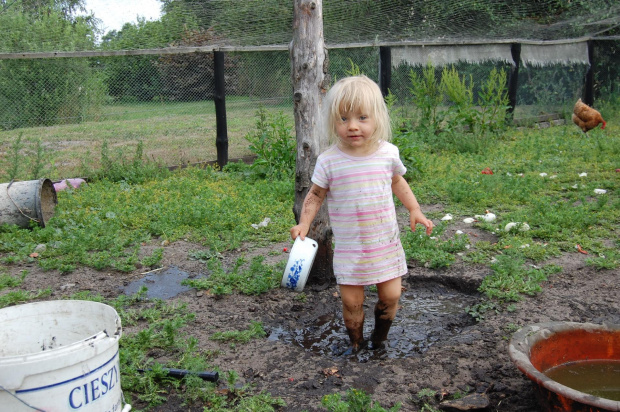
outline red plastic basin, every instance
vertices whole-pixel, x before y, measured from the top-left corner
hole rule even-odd
[[[534,382],[536,394],[543,410],[580,412],[611,411],[616,412],[620,411],[620,401],[601,398],[567,387],[547,377],[543,372],[553,367],[576,361],[597,360],[620,360],[620,325],[599,325],[587,323],[561,322],[552,322],[529,325],[519,330],[512,337],[509,347],[509,355],[519,370]]]

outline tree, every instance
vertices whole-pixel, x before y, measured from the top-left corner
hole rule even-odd
[[[99,104],[104,95],[102,82],[92,70],[87,59],[58,58],[56,59],[14,59],[0,60],[0,129],[10,129],[20,127],[64,123],[79,122],[89,115],[89,111]],[[35,1],[21,2],[17,0],[4,8],[0,14],[0,52],[38,52],[83,50],[94,48],[94,23],[90,17],[74,17],[70,15],[81,3],[80,1]]]
[[[318,155],[328,144],[328,138],[323,131],[321,115],[322,101],[326,92],[328,80],[327,72],[328,58],[323,39],[322,0],[294,0],[294,35],[290,50],[292,71],[295,126],[297,143],[297,152],[295,182],[295,202],[293,210],[297,222],[299,222],[303,201],[311,185],[311,177]],[[333,262],[332,235],[326,206],[324,203],[311,225],[308,236],[318,242],[318,250],[313,268],[308,283],[325,283],[333,280]]]

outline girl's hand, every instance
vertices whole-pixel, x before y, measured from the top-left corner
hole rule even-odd
[[[412,230],[415,231],[416,224],[420,224],[426,227],[426,234],[431,235],[434,226],[433,222],[425,217],[421,210],[418,209],[410,213],[410,225]]]
[[[304,224],[299,224],[290,229],[291,238],[294,240],[299,236],[299,238],[300,236],[302,241],[305,240],[305,236],[306,236],[309,230],[308,226]]]

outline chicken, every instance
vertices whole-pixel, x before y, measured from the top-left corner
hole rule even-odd
[[[602,123],[601,129],[605,129],[607,123],[603,119],[600,113],[596,110],[583,103],[580,98],[575,104],[572,116],[572,121],[586,133],[597,126]]]

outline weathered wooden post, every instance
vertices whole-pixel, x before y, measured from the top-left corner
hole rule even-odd
[[[323,131],[323,122],[321,116],[322,99],[325,95],[328,83],[327,69],[328,61],[323,36],[322,0],[294,0],[293,40],[289,48],[292,70],[295,127],[297,144],[295,183],[295,203],[293,209],[296,221],[299,222],[303,201],[311,185],[311,178],[318,155],[328,146],[328,138]],[[317,241],[319,246],[313,267],[308,280],[308,284],[324,284],[333,280],[333,265],[332,236],[325,202],[311,225],[308,236]]]

